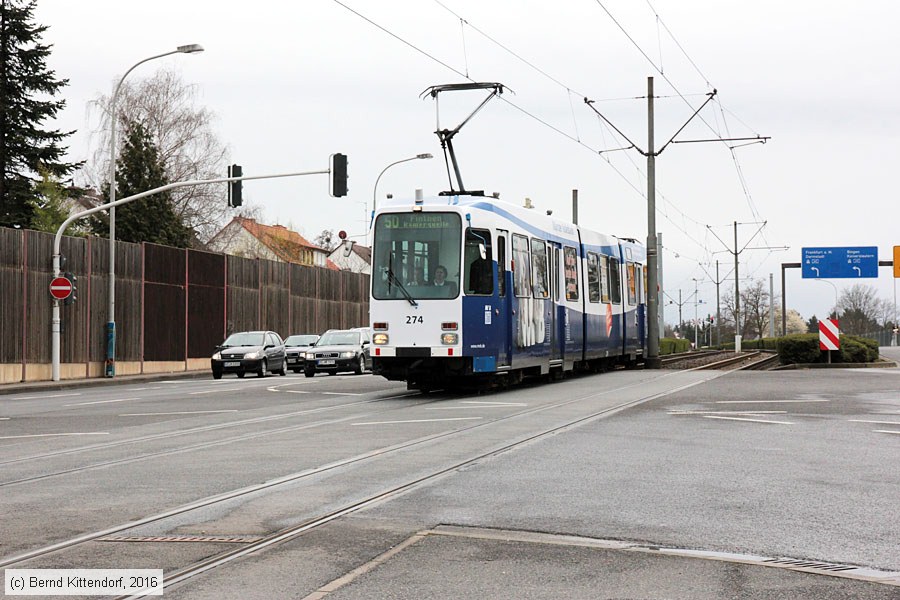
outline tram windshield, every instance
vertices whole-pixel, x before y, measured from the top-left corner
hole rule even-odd
[[[375,222],[372,273],[373,296],[377,299],[405,299],[411,301],[419,299],[455,298],[459,295],[461,235],[461,219],[457,213],[413,212],[409,213],[387,213],[379,215]]]

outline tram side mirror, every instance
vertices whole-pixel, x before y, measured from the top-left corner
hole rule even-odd
[[[345,258],[350,256],[352,253],[353,246],[356,242],[348,239],[343,240],[343,255]]]
[[[484,244],[480,242],[479,241],[478,247],[480,256],[482,260],[486,259],[487,257],[486,249]]]

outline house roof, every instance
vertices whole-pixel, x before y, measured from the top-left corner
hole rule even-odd
[[[234,217],[233,221],[237,223],[273,252],[278,258],[286,262],[301,263],[301,250],[306,249],[316,250],[320,252],[326,252],[322,248],[311,243],[298,233],[288,229],[282,225],[271,226],[258,223],[254,219],[243,217]]]

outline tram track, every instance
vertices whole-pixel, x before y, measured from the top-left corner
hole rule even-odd
[[[263,483],[244,487],[207,497],[169,510],[88,533],[16,555],[0,559],[0,567],[9,567],[77,547],[104,537],[223,503],[263,491],[271,490],[323,473],[355,465],[444,439],[452,439],[502,423],[641,386],[645,386],[647,382],[639,382],[542,406],[529,408],[483,422],[425,436],[369,451],[324,465],[289,474]],[[350,503],[336,510],[304,520],[300,524],[276,531],[248,545],[213,557],[182,569],[166,581],[166,585],[180,581],[273,544],[285,541],[346,514],[360,510],[372,504],[430,483],[458,469],[600,418],[604,418],[636,405],[704,383],[708,377],[662,392],[644,395],[632,400],[616,404],[530,435],[438,469],[429,474]],[[662,379],[676,375],[672,372],[657,379]]]

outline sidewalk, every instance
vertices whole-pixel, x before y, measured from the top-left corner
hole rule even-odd
[[[41,381],[0,384],[0,396],[15,393],[52,391],[95,386],[121,385],[160,381],[174,379],[193,379],[212,378],[211,372],[207,369],[202,370],[161,373],[117,376],[113,378],[97,378],[67,379],[56,382],[52,381]]]

